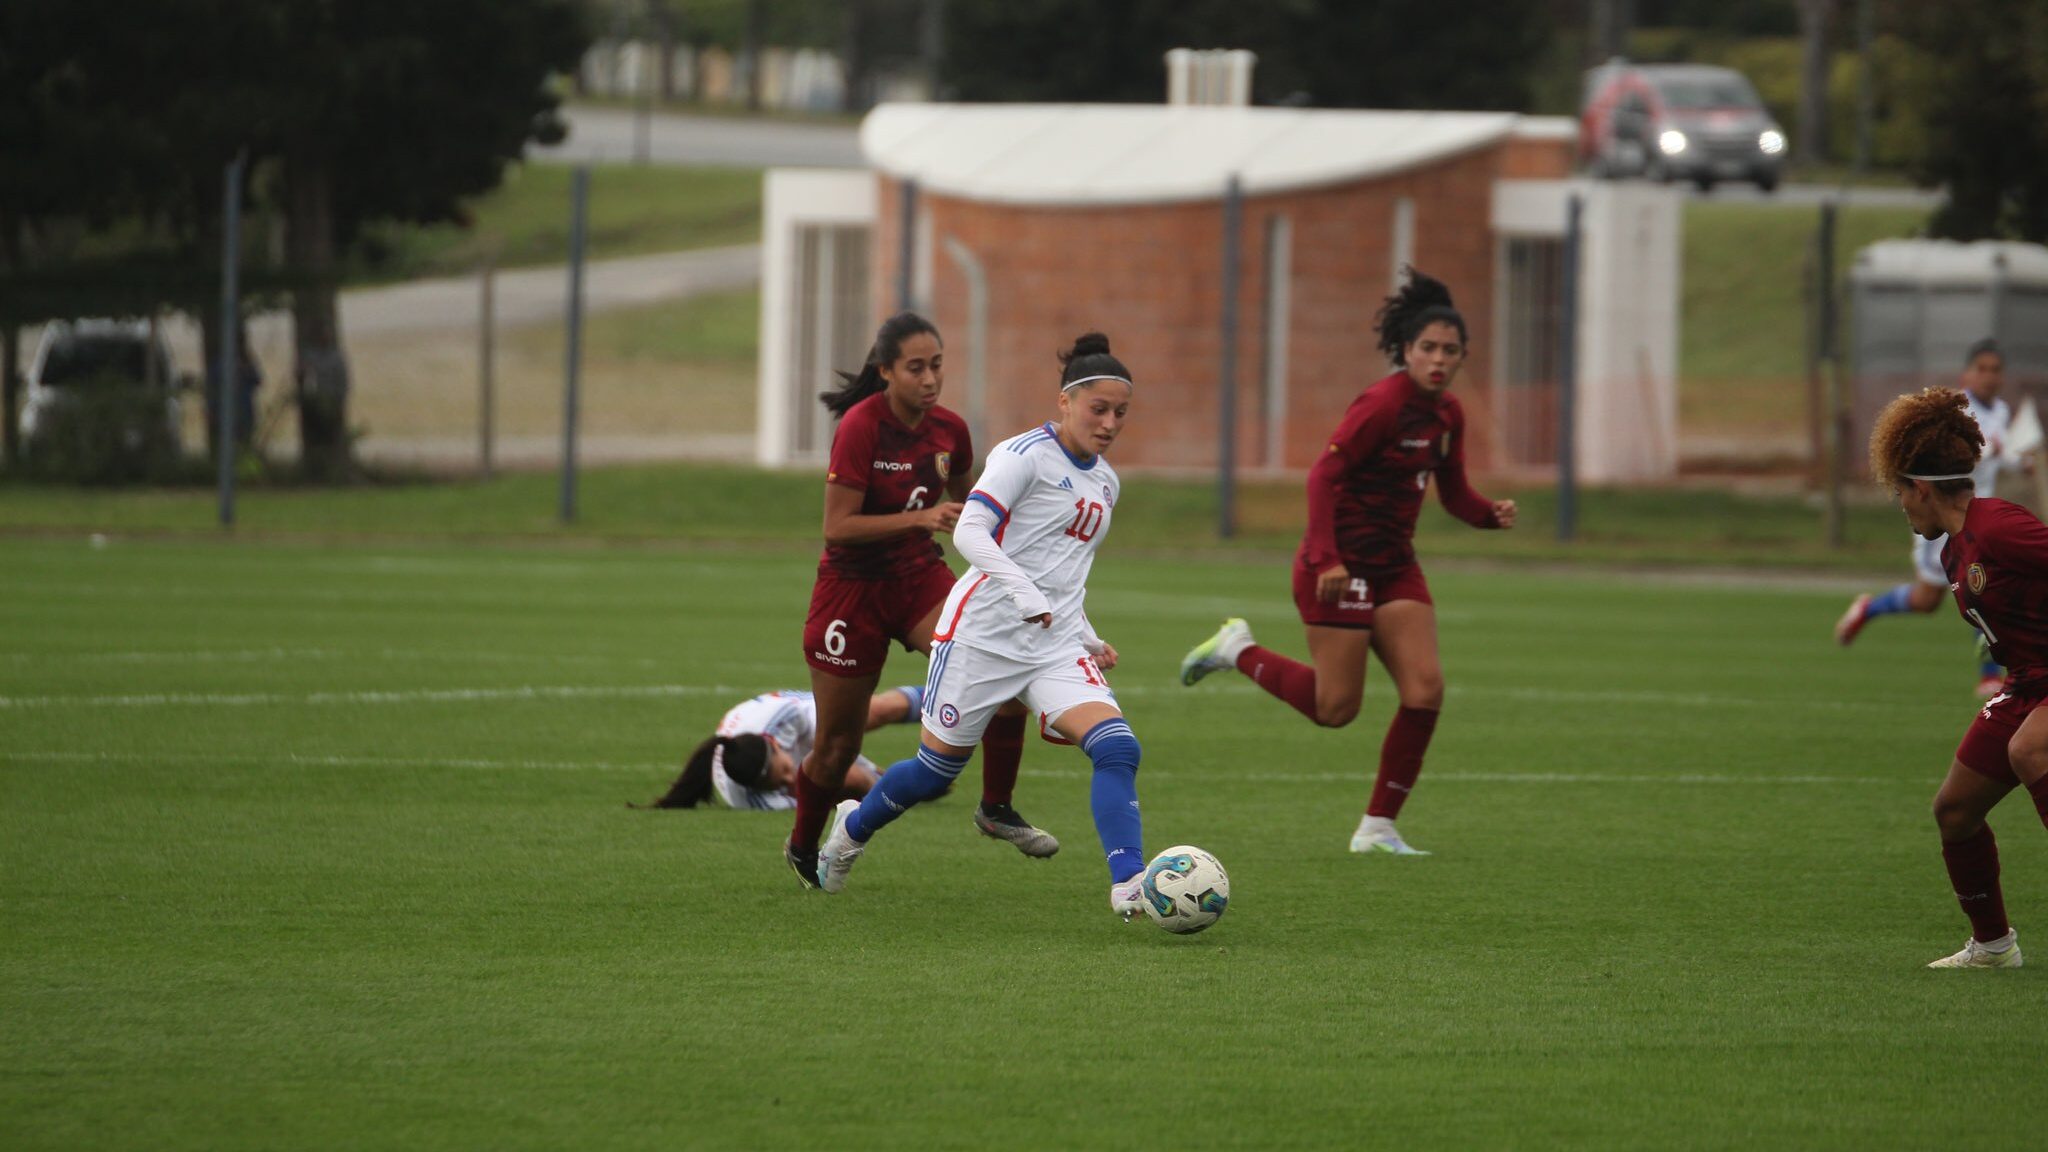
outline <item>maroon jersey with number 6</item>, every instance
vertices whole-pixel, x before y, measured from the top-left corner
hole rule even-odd
[[[827,481],[864,492],[860,515],[884,515],[933,506],[946,500],[946,483],[951,477],[971,474],[973,447],[965,422],[949,409],[935,405],[913,429],[896,417],[885,393],[876,393],[855,404],[841,420],[834,435]],[[896,577],[922,566],[942,562],[943,551],[929,532],[921,529],[884,540],[858,544],[828,544],[821,557],[818,574],[849,579],[876,580]]]
[[[1308,478],[1309,523],[1298,556],[1311,572],[1322,572],[1341,561],[1355,576],[1386,572],[1414,564],[1413,534],[1429,477],[1436,476],[1440,500],[1450,513],[1478,527],[1499,527],[1491,503],[1472,489],[1465,473],[1464,418],[1459,401],[1448,393],[1423,390],[1403,369],[1369,386],[1353,401]]]
[[[2036,697],[2048,692],[2048,527],[2023,507],[1997,498],[1974,498],[1967,507],[1962,529],[1949,537],[1941,556],[1960,612],[1989,642],[1992,658],[2009,670],[2008,691]]]

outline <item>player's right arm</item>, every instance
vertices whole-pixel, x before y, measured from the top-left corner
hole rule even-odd
[[[1386,400],[1388,393],[1369,391],[1354,402],[1309,473],[1307,484],[1308,512],[1304,559],[1310,570],[1317,573],[1317,596],[1323,602],[1336,602],[1351,579],[1337,545],[1335,528],[1337,505],[1346,475],[1353,467],[1370,459],[1381,447],[1392,426],[1397,407]]]
[[[1026,455],[1005,451],[994,451],[968,499],[967,506],[953,532],[954,545],[963,557],[988,576],[1015,605],[1018,620],[1033,620],[1049,628],[1051,604],[1044,594],[997,542],[1011,517],[1011,510],[1028,495],[1037,470]]]

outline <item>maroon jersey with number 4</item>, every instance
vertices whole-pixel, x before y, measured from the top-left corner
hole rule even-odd
[[[933,406],[914,429],[906,425],[892,411],[885,393],[878,392],[853,405],[841,420],[834,434],[827,481],[864,492],[860,515],[884,515],[933,506],[944,501],[948,478],[971,473],[974,452],[966,425],[958,415],[941,406]],[[818,568],[819,575],[866,580],[890,579],[924,565],[943,564],[943,551],[929,532],[920,529],[884,540],[858,544],[827,544]]]
[[[1992,658],[2009,670],[2008,690],[2024,695],[2048,694],[2048,527],[2023,507],[1997,498],[1974,498],[1967,507],[1962,529],[1949,536],[1941,557],[1961,614],[1989,641]]]
[[[1369,386],[1353,401],[1308,478],[1309,523],[1298,555],[1313,573],[1326,570],[1340,561],[1355,575],[1385,572],[1415,563],[1412,538],[1429,477],[1435,475],[1441,502],[1453,515],[1478,527],[1499,527],[1491,503],[1472,489],[1465,473],[1464,419],[1459,401],[1447,392],[1433,393],[1421,388],[1403,369]]]

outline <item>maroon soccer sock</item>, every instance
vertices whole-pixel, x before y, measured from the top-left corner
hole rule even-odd
[[[1396,818],[1417,779],[1439,715],[1437,710],[1402,706],[1397,710],[1383,742],[1378,772],[1367,810],[1368,815],[1390,819]]]
[[[981,803],[986,806],[1007,805],[1012,803],[1020,766],[1024,735],[1025,714],[1007,715],[999,713],[988,724],[981,741],[983,790]]]
[[[2031,797],[2044,826],[2048,826],[2048,774],[2028,785],[2028,791]]]
[[[794,789],[797,801],[795,821],[790,841],[791,845],[804,850],[817,851],[826,825],[834,808],[834,790],[812,781],[808,774],[800,770],[797,774]]]
[[[1942,844],[1943,859],[1959,904],[1971,923],[1973,937],[1982,944],[2002,938],[2009,931],[1999,878],[2000,872],[1995,838],[1987,824],[1966,840]]]
[[[1314,669],[1258,645],[1250,645],[1237,658],[1236,667],[1265,691],[1293,707],[1313,722],[1317,721],[1316,698],[1316,679]]]

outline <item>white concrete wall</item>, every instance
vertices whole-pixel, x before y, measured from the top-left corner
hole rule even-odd
[[[1492,218],[1495,233],[1531,236],[1563,236],[1569,196],[1576,193],[1583,201],[1577,353],[1577,404],[1574,434],[1579,479],[1594,483],[1663,479],[1676,476],[1679,456],[1677,396],[1682,248],[1682,195],[1675,189],[1636,181],[1500,181],[1494,192]]]
[[[771,169],[764,174],[761,304],[756,459],[762,466],[779,467],[792,462],[791,407],[796,396],[813,394],[817,388],[801,389],[791,380],[794,332],[799,294],[811,288],[798,282],[795,230],[804,225],[833,224],[875,225],[876,217],[876,179],[865,169]]]

